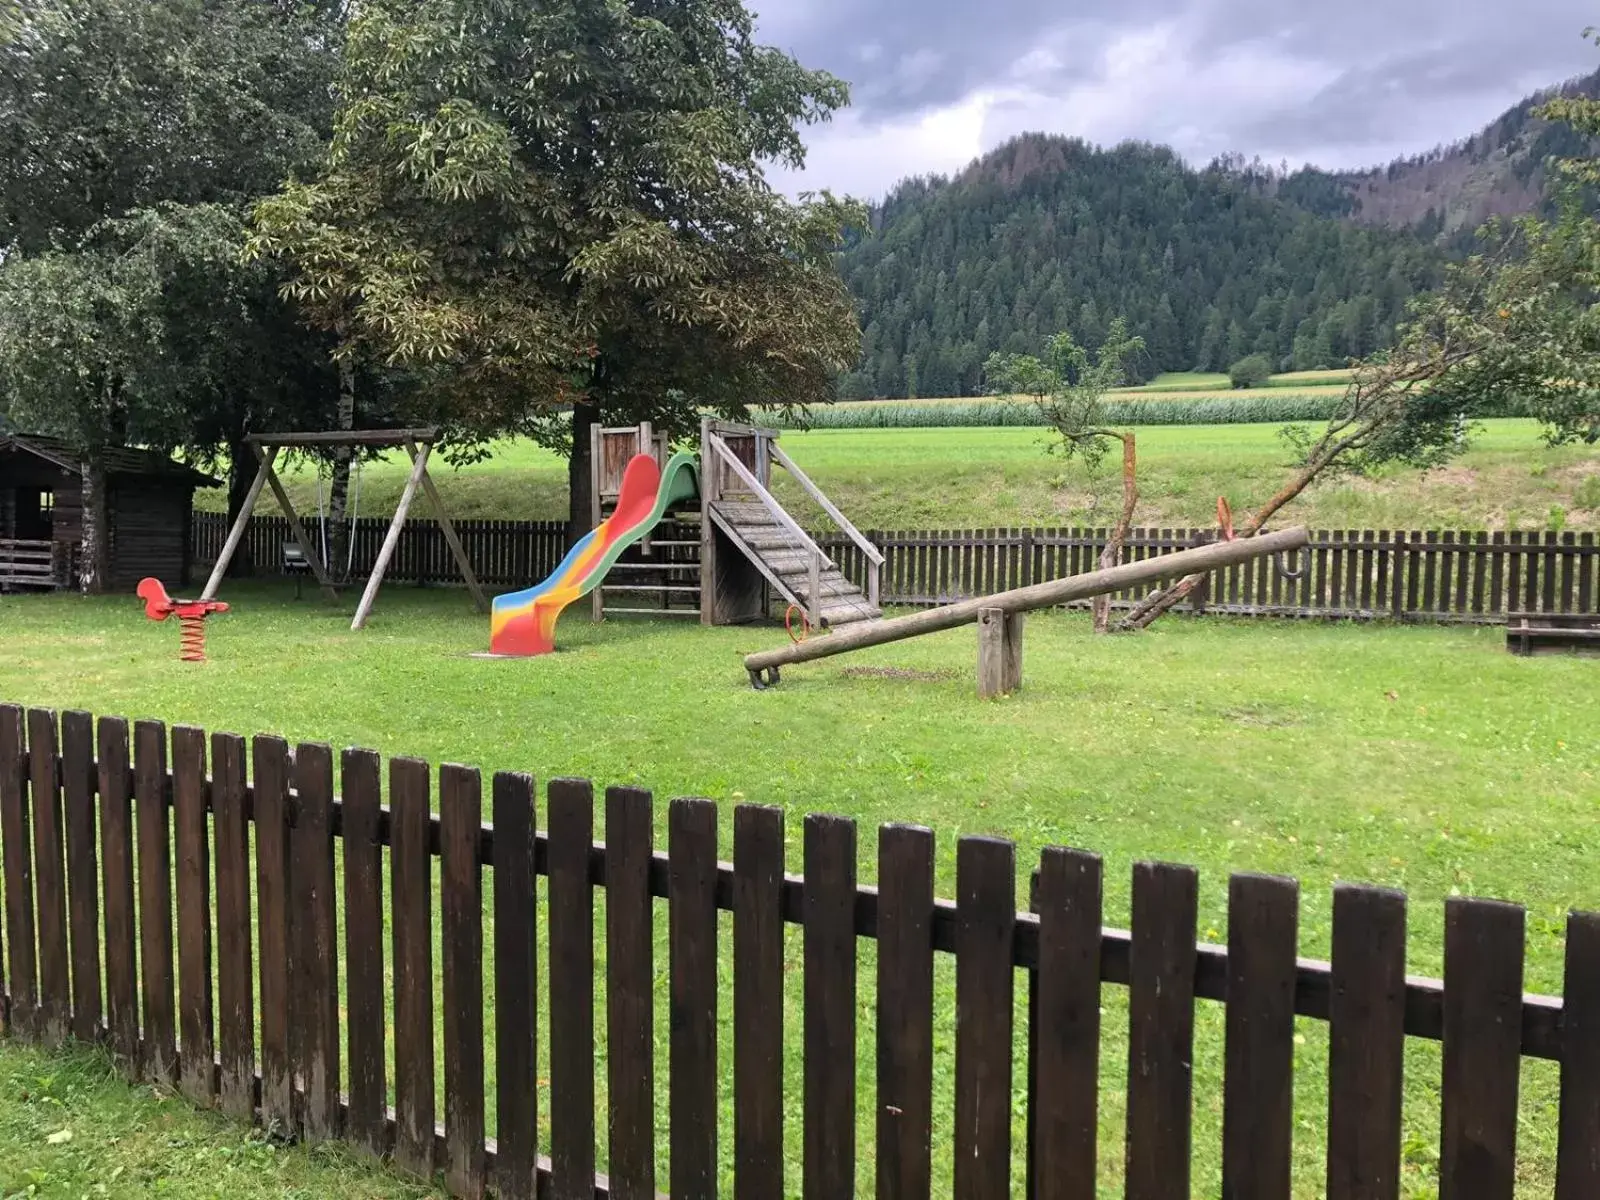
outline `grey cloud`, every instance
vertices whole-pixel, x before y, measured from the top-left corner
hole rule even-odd
[[[786,4],[757,11],[761,38],[793,53],[808,66],[821,67],[851,81],[854,105],[867,120],[884,119],[957,101],[974,90],[1004,78],[1019,59],[1068,24],[1088,28],[1097,21],[1109,30],[1159,14],[1171,0],[1079,0],[1066,7],[1057,0],[994,0],[979,5],[956,0],[874,0],[856,5],[839,0],[791,0]],[[1085,45],[1069,66],[1064,79],[1088,71],[1099,48]],[[860,49],[872,46],[870,61],[863,61]]]
[[[872,0],[774,0],[764,13],[756,0],[760,37],[851,81],[853,130],[883,128],[955,104],[979,91],[1006,93],[1026,64],[1027,113],[1050,131],[1169,141],[1190,157],[1208,157],[1220,148],[1289,159],[1335,156],[1329,166],[1367,165],[1378,157],[1464,137],[1525,93],[1600,66],[1600,55],[1578,36],[1585,22],[1600,23],[1600,0],[1257,0]],[[1107,50],[1125,37],[1164,25],[1175,29],[1171,56],[1147,93],[1164,96],[1165,108],[1148,103],[1150,95],[1131,95],[1126,113],[1084,113],[1071,102],[1076,89],[1100,82]],[[1213,64],[1240,53],[1305,74],[1304,87],[1280,87],[1256,99],[1215,87]],[[878,192],[891,181],[827,180],[826,185]],[[998,135],[1014,131],[1002,111],[990,124]]]

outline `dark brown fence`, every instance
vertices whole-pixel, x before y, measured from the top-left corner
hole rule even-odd
[[[0,834],[4,847],[5,1028],[30,1041],[105,1040],[132,1077],[173,1084],[194,1101],[316,1141],[338,1137],[417,1172],[441,1171],[456,1195],[592,1197],[784,1196],[785,1055],[801,1055],[804,1195],[853,1196],[869,1160],[880,1197],[1093,1197],[1096,1191],[1102,984],[1127,989],[1126,1196],[1186,1200],[1191,1195],[1194,1029],[1198,999],[1226,1002],[1221,1185],[1225,1197],[1289,1197],[1294,1139],[1326,1138],[1326,1195],[1338,1200],[1398,1196],[1406,1039],[1441,1040],[1439,1196],[1510,1200],[1516,1189],[1519,1073],[1524,1055],[1561,1063],[1557,1200],[1593,1200],[1600,1178],[1600,915],[1569,916],[1564,1000],[1523,995],[1524,910],[1511,904],[1461,898],[1446,902],[1443,982],[1406,977],[1406,899],[1395,891],[1344,885],[1334,891],[1331,964],[1297,959],[1298,887],[1289,879],[1242,875],[1230,881],[1227,946],[1197,945],[1197,872],[1148,862],[1133,868],[1131,932],[1102,928],[1102,861],[1080,850],[1044,850],[1027,911],[1017,912],[1018,864],[1011,843],[981,836],[958,840],[955,902],[934,898],[934,834],[905,824],[877,831],[877,887],[859,886],[857,826],[843,817],[806,817],[800,877],[786,874],[784,812],[744,805],[733,812],[732,865],[720,860],[718,808],[704,799],[671,802],[665,853],[654,847],[651,795],[628,787],[605,792],[597,843],[595,794],[587,781],[553,780],[537,832],[534,782],[523,774],[496,774],[487,793],[476,770],[403,759],[383,765],[374,752],[255,738],[106,718],[0,706]],[[1326,1130],[1291,1120],[1296,1014],[1329,1024]],[[932,1143],[936,1009],[954,1005],[954,1130],[950,1143]],[[857,1147],[857,1026],[866,984],[876,1010],[873,1144]],[[792,1038],[784,1018],[786,923],[803,927],[803,1020]],[[541,1140],[535,1024],[548,1011],[548,1137]],[[719,1070],[719,1010],[731,977],[731,1095]],[[655,937],[664,899],[666,1022],[657,1024]],[[604,1115],[596,1126],[596,1004],[605,1010]],[[672,1084],[659,1148],[654,1079],[664,1065]],[[935,989],[935,956],[954,955],[954,995]],[[1024,1144],[1013,1148],[1013,1103],[1026,1104]],[[434,1012],[435,934],[441,947],[442,1011]],[[721,1113],[732,1108],[732,1153],[718,1147]],[[442,1028],[443,1095],[436,1093],[435,1028]],[[1026,989],[1026,1025],[1014,1027],[1016,989]],[[719,942],[719,912],[731,912],[731,944]],[[548,978],[538,978],[539,941],[548,941]],[[596,1172],[602,1132],[609,1175]]]
[[[513,588],[539,582],[554,570],[566,552],[566,523],[472,520],[453,522],[477,575],[485,585]],[[464,582],[436,521],[414,518],[407,521],[385,578],[390,581],[455,584]],[[251,519],[239,554],[248,554],[257,574],[282,573],[284,545],[293,541],[285,517],[262,515]],[[351,575],[359,580],[370,574],[390,523],[389,518],[360,518],[353,522],[348,561]],[[192,560],[203,565],[216,562],[228,533],[227,520],[218,513],[194,513],[192,531]],[[319,523],[313,518],[304,521],[305,530],[314,539],[319,539]]]
[[[1600,612],[1600,549],[1592,532],[1368,531],[1316,531],[1304,555],[1288,561],[1263,560],[1216,572],[1188,609],[1246,615],[1495,623],[1513,612]],[[1095,569],[1107,536],[1106,529],[992,529],[922,532],[866,532],[885,555],[881,593],[887,606],[931,606]],[[555,568],[565,551],[565,526],[558,522],[467,522],[457,524],[476,569],[487,584],[511,588],[535,584]],[[424,583],[460,583],[459,573],[434,522],[410,522],[388,577]],[[1214,531],[1164,528],[1134,530],[1125,556],[1138,561],[1192,547],[1214,537]],[[258,517],[251,522],[248,542],[259,570],[277,571],[288,529],[282,517]],[[387,524],[379,519],[358,521],[352,571],[358,579],[369,571]],[[201,563],[214,561],[227,532],[217,514],[196,514],[194,558]],[[846,538],[819,534],[816,540],[859,585],[865,586],[866,564],[858,548]],[[1126,593],[1113,599],[1120,606],[1136,597]]]
[[[1595,612],[1600,595],[1600,550],[1592,533],[1452,531],[1366,531],[1315,531],[1307,550],[1292,558],[1258,560],[1214,572],[1189,609],[1249,615],[1367,619],[1380,617],[1465,622],[1502,622],[1509,612]],[[1107,541],[1106,529],[991,529],[914,533],[872,532],[867,535],[887,556],[881,580],[885,604],[929,606],[1093,570]],[[1138,562],[1212,541],[1214,530],[1136,529],[1129,538],[1124,558]],[[865,573],[858,550],[844,539],[820,539],[852,579]],[[1114,604],[1131,604],[1138,596],[1127,592],[1114,597]]]

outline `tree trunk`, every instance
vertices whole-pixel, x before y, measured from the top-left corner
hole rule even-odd
[[[331,479],[326,517],[327,568],[331,577],[343,583],[348,575],[349,532],[346,519],[349,488],[354,450],[352,446],[338,446],[333,450]],[[356,397],[355,364],[347,357],[341,357],[338,362],[339,390],[337,430],[347,432],[353,429]]]
[[[82,556],[80,564],[80,586],[84,594],[103,594],[110,585],[110,529],[106,473],[99,461],[91,460],[82,465]]]
[[[569,497],[568,546],[573,545],[589,531],[593,524],[593,469],[591,449],[591,429],[601,421],[598,406],[591,402],[580,402],[574,405],[572,420],[573,445],[569,461]]]
[[[1123,448],[1122,474],[1123,504],[1119,516],[1099,560],[1099,568],[1106,569],[1119,565],[1128,534],[1131,527],[1138,499],[1136,472],[1136,445],[1134,432],[1129,431],[1119,435]],[[1107,593],[1095,597],[1092,603],[1093,629],[1098,633],[1105,633],[1109,630],[1111,595]]]
[[[227,513],[227,528],[231,529],[245,503],[259,466],[249,445],[240,438],[229,437],[226,444],[229,462]],[[239,543],[229,567],[229,577],[248,577],[254,573],[254,564],[249,538]]]

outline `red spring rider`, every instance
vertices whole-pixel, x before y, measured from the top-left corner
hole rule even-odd
[[[163,621],[174,614],[179,619],[181,628],[181,660],[187,662],[205,662],[204,642],[205,638],[204,621],[212,613],[228,611],[228,604],[219,601],[171,599],[159,579],[147,578],[139,583],[136,594],[145,602],[146,615],[150,620]]]

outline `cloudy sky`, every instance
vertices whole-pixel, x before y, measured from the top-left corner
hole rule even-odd
[[[1109,143],[1131,138],[1169,144],[1197,165],[1225,152],[1334,167],[1370,166],[1470,134],[1527,93],[1600,66],[1600,51],[1579,36],[1586,25],[1600,23],[1599,0],[1091,0],[754,0],[760,38],[851,81],[854,104],[830,125],[810,131],[807,171],[775,180],[787,191],[825,187],[875,199],[903,175],[952,171],[1020,131],[1047,130]]]

